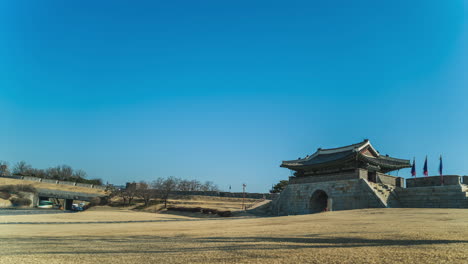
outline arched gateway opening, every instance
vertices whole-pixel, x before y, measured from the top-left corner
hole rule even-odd
[[[310,212],[311,213],[316,213],[325,211],[327,209],[327,205],[328,195],[322,190],[316,190],[311,197],[309,206]]]

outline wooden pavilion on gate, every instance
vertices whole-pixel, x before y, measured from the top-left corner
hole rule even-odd
[[[340,179],[339,175],[345,175],[350,172],[354,172],[358,169],[363,170],[367,173],[367,180],[371,182],[377,182],[384,177],[386,173],[404,168],[409,168],[411,165],[409,160],[394,158],[387,155],[381,155],[372,145],[369,140],[366,139],[359,143],[337,148],[324,149],[318,148],[314,154],[294,160],[283,161],[281,167],[287,168],[291,170],[295,171],[293,178],[299,178],[319,176],[326,177],[333,174],[337,181]],[[400,186],[402,181],[397,181],[393,185]]]

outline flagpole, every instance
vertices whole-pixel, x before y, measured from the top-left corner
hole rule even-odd
[[[428,169],[427,158],[427,154],[425,160],[425,161],[423,169],[423,173],[425,177],[428,177]]]
[[[413,162],[411,171],[411,175],[412,177],[416,177],[416,172],[415,161],[415,157],[413,157]]]
[[[439,171],[441,179],[441,186],[445,185],[444,184],[443,173],[443,166],[442,159],[442,155],[440,155]]]

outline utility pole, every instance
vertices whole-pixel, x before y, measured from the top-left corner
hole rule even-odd
[[[246,185],[245,183],[242,185],[243,189],[243,193],[242,208],[244,210],[246,210],[245,201],[245,191]]]

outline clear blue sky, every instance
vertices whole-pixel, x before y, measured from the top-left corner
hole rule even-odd
[[[267,191],[273,183],[288,177],[289,171],[279,167],[281,161],[311,154],[319,147],[327,148],[350,144],[369,138],[381,153],[408,159],[415,157],[420,176],[424,157],[428,154],[430,174],[437,174],[438,155],[443,154],[446,174],[468,174],[468,2],[463,0],[437,1],[185,1],[11,1],[0,2],[0,159],[14,163],[23,159],[39,169],[64,164],[83,169],[91,176],[118,184],[128,181],[151,180],[160,176],[176,176],[184,178],[214,181],[225,189],[231,184],[237,192],[245,182],[249,191]],[[399,176],[409,176],[409,170],[400,170]]]

